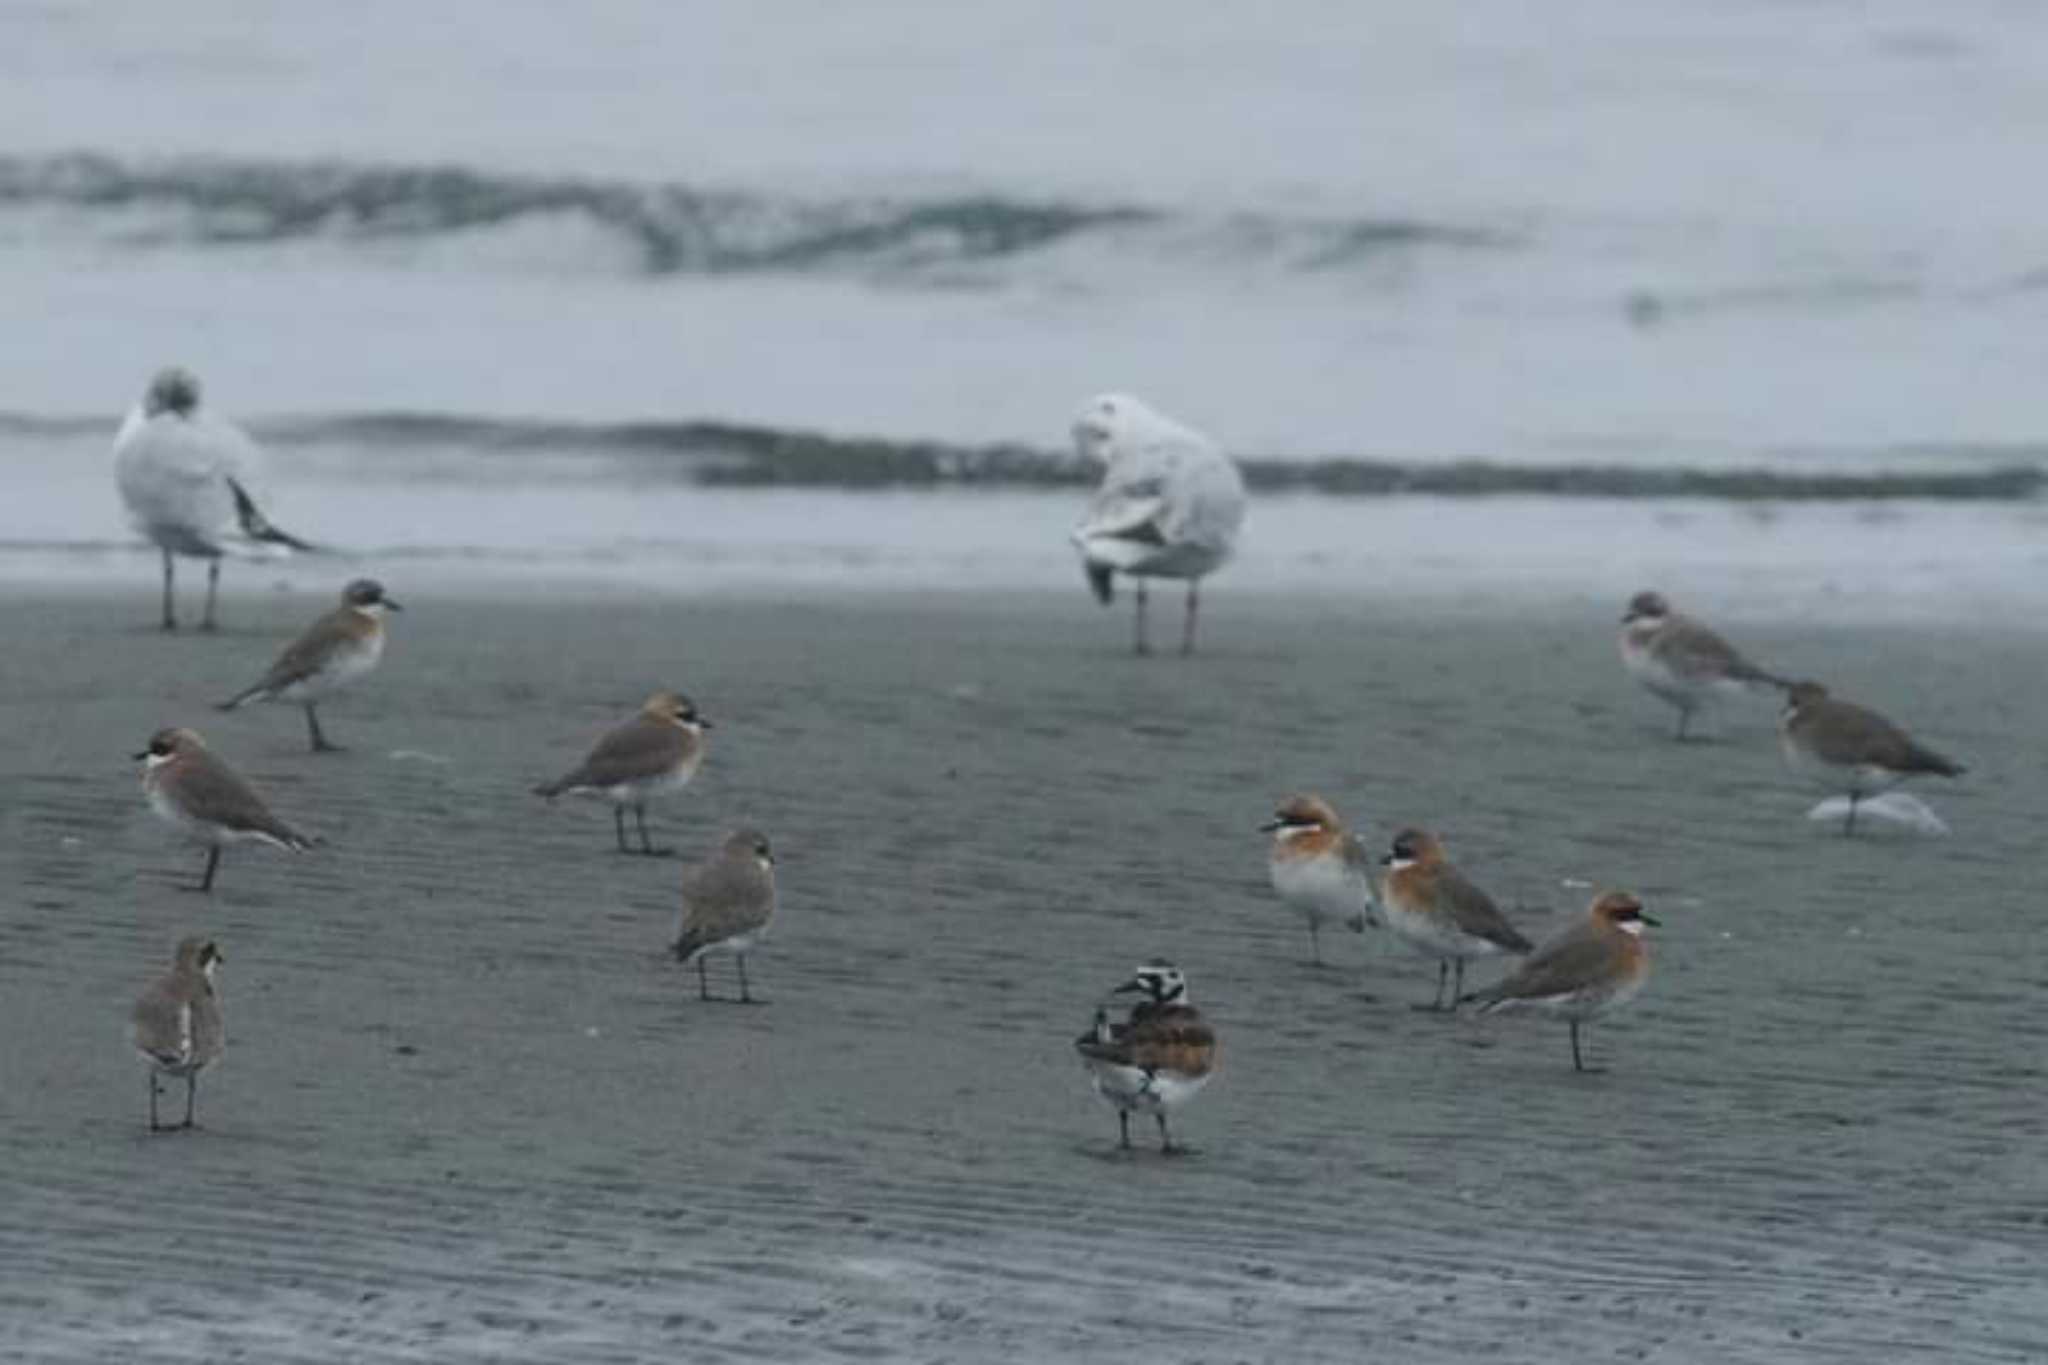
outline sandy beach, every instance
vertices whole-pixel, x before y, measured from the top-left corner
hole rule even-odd
[[[2048,1171],[2041,1145],[2048,1030],[2039,880],[2048,643],[2031,620],[1967,626],[1725,622],[1755,656],[1874,705],[1973,766],[1963,782],[1920,784],[1955,836],[1836,838],[1779,761],[1768,700],[1727,711],[1709,743],[1671,744],[1668,713],[1623,680],[1611,638],[1621,598],[1444,618],[1368,598],[1213,592],[1204,657],[1131,659],[1125,620],[1071,594],[455,597],[393,578],[406,606],[382,671],[322,713],[344,756],[311,757],[292,708],[214,713],[326,599],[317,593],[231,595],[222,635],[159,636],[147,576],[132,591],[41,589],[0,602],[9,651],[0,994],[14,1045],[0,1055],[0,1356],[33,1361],[1303,1361],[1307,1360],[2024,1361],[2048,1355]],[[1589,1036],[1604,1075],[1574,1076],[1561,1025],[1418,1015],[1433,970],[1379,934],[1325,937],[1326,970],[1265,885],[1260,820],[1294,789],[1330,796],[1377,848],[1397,824],[1428,823],[1532,935],[1552,931],[1601,885],[1636,889],[1664,923],[1646,996]],[[679,866],[615,854],[607,809],[527,794],[658,685],[685,689],[718,727],[697,784],[654,814],[658,835],[695,857],[742,819],[775,839],[783,912],[751,969],[761,1008],[699,1003],[693,975],[666,956]],[[1151,953],[1178,961],[1222,1038],[1222,1074],[1179,1123],[1196,1155],[1123,1157],[1068,1045],[1102,992]],[[210,899],[179,890],[200,864],[147,814],[127,755],[170,723],[192,724],[325,847],[305,856],[232,848]],[[152,1138],[124,1016],[185,932],[214,934],[225,952],[228,1056],[201,1086],[201,1133]]]

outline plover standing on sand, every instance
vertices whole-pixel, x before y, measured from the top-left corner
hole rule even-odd
[[[1584,919],[1545,943],[1510,975],[1491,987],[1462,998],[1487,1013],[1499,1010],[1528,1009],[1569,1021],[1574,1070],[1585,1071],[1580,1044],[1581,1024],[1630,1002],[1646,984],[1650,971],[1650,953],[1642,938],[1643,925],[1658,926],[1659,922],[1644,913],[1641,901],[1627,892],[1609,892],[1596,897]]]
[[[580,765],[560,778],[534,787],[534,793],[550,799],[566,792],[600,796],[613,804],[618,852],[633,853],[626,840],[624,811],[631,806],[638,821],[642,855],[665,856],[674,850],[654,848],[649,838],[645,817],[647,801],[686,787],[701,764],[711,723],[700,716],[692,701],[680,694],[665,690],[653,693],[634,716],[603,736]]]
[[[154,1133],[172,1125],[161,1125],[158,1113],[159,1077],[167,1076],[187,1082],[186,1114],[179,1128],[194,1128],[198,1074],[221,1057],[224,1046],[224,1015],[214,978],[224,959],[213,940],[188,936],[177,945],[173,967],[140,995],[131,1012],[133,1043],[148,1068],[150,1129]]]
[[[746,955],[766,932],[776,909],[774,860],[767,836],[751,829],[740,829],[728,834],[714,856],[684,875],[681,906],[672,948],[680,962],[697,964],[701,999],[710,1000],[704,959],[713,952],[727,952],[736,956],[741,1002],[752,1003],[746,969]]]
[[[1632,598],[1621,620],[1619,647],[1624,668],[1639,685],[1678,710],[1677,740],[1685,740],[1692,715],[1716,698],[1762,687],[1785,687],[1785,681],[1750,662],[1718,634],[1697,621],[1673,611],[1662,594],[1645,591]]]
[[[1399,833],[1383,863],[1388,869],[1381,888],[1381,902],[1388,926],[1415,950],[1438,961],[1437,994],[1430,1005],[1415,1008],[1437,1011],[1455,1008],[1467,961],[1481,957],[1528,952],[1534,945],[1504,917],[1491,898],[1448,861],[1440,841],[1428,831],[1410,828]],[[1446,1003],[1446,977],[1454,965],[1457,973]]]
[[[1335,923],[1356,933],[1378,919],[1369,855],[1357,839],[1347,831],[1333,808],[1318,796],[1302,795],[1289,798],[1260,829],[1272,833],[1268,867],[1271,884],[1282,901],[1301,912],[1310,930],[1313,961],[1320,966],[1319,931],[1325,923]]]
[[[210,892],[224,844],[257,841],[296,852],[312,848],[314,841],[275,816],[242,777],[208,748],[198,733],[188,728],[166,728],[152,736],[146,748],[132,756],[142,762],[143,791],[153,813],[185,837],[209,848],[203,876],[196,890]]]
[[[1963,765],[1918,743],[1883,716],[1867,708],[1834,698],[1820,683],[1805,681],[1792,684],[1780,723],[1781,746],[1788,765],[1827,789],[1848,794],[1849,808],[1842,832],[1846,835],[1854,832],[1858,802],[1913,776],[1927,774],[1958,778],[1968,770]]]
[[[355,579],[343,589],[340,606],[320,617],[279,656],[262,679],[219,706],[228,712],[254,700],[279,700],[301,704],[306,711],[310,748],[315,752],[337,752],[339,747],[328,742],[321,731],[316,712],[316,703],[378,667],[386,641],[385,614],[403,609],[374,579]]]

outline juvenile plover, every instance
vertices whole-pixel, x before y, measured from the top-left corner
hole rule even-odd
[[[173,967],[141,994],[131,1010],[132,1040],[147,1068],[150,1128],[153,1133],[169,1127],[194,1128],[198,1074],[220,1058],[225,1044],[224,1017],[215,977],[224,960],[214,940],[194,936],[178,942]],[[185,1080],[187,1091],[186,1111],[181,1125],[160,1124],[158,1106],[161,1076]]]
[[[1685,740],[1692,715],[1718,697],[1764,687],[1784,688],[1784,680],[1750,662],[1719,635],[1699,622],[1672,610],[1663,595],[1645,590],[1631,599],[1621,620],[1619,647],[1625,669],[1640,686],[1678,710],[1677,739]]]
[[[683,876],[682,903],[672,948],[680,962],[697,964],[701,999],[710,1000],[704,958],[715,952],[732,953],[736,959],[742,1002],[752,1003],[746,969],[746,955],[766,932],[777,908],[773,857],[766,835],[745,827],[728,834],[715,855]]]
[[[279,656],[262,679],[220,705],[220,710],[231,711],[253,700],[282,700],[304,706],[311,748],[314,752],[336,752],[340,748],[325,740],[316,714],[316,703],[378,667],[386,643],[386,613],[403,609],[375,579],[356,579],[343,588],[339,607],[322,615]]]
[[[1961,777],[1967,770],[1963,765],[1918,743],[1885,717],[1865,707],[1833,698],[1822,684],[1806,681],[1792,684],[1780,722],[1781,747],[1788,765],[1828,790],[1847,793],[1850,802],[1842,833],[1853,834],[1859,802],[1917,774]]]

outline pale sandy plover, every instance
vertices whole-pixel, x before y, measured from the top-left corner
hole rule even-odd
[[[228,712],[255,700],[292,702],[304,706],[311,749],[315,752],[337,752],[340,748],[324,738],[315,709],[320,701],[378,667],[386,642],[386,614],[403,609],[375,579],[356,579],[344,588],[339,606],[321,616],[279,655],[263,678],[219,706]]]
[[[716,854],[683,876],[682,903],[672,948],[680,962],[697,964],[701,999],[710,1000],[704,958],[718,951],[736,956],[741,1002],[752,1003],[746,968],[746,956],[768,930],[776,909],[777,898],[773,855],[766,835],[745,827],[727,835]]]
[[[194,1128],[198,1074],[219,1059],[225,1046],[224,1016],[215,977],[224,960],[214,940],[194,936],[178,942],[173,967],[140,995],[131,1011],[132,1041],[148,1069],[150,1130],[155,1133],[169,1127]],[[158,1112],[159,1080],[165,1076],[186,1081],[187,1101],[184,1119],[179,1125],[161,1125]]]
[[[702,717],[687,696],[665,690],[653,693],[634,716],[605,734],[577,767],[558,779],[534,787],[534,793],[550,799],[564,793],[590,794],[612,802],[618,851],[632,854],[625,835],[624,811],[631,806],[638,821],[642,855],[665,856],[673,851],[652,846],[646,826],[646,804],[651,799],[680,790],[690,782],[702,760],[711,723]]]
[[[209,749],[197,732],[186,728],[166,728],[152,736],[146,748],[132,756],[141,762],[143,791],[152,812],[182,835],[209,848],[199,891],[211,890],[223,846],[238,842],[259,842],[294,851],[309,849],[316,841],[276,817],[243,778]]]

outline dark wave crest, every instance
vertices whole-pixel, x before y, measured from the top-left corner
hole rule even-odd
[[[1085,204],[989,194],[825,199],[729,191],[681,184],[507,174],[458,167],[218,159],[137,160],[78,153],[43,157],[0,157],[0,206],[70,211],[101,239],[136,246],[224,247],[317,238],[344,242],[430,240],[564,217],[595,226],[648,274],[831,270],[907,271],[1003,261],[1084,237],[1132,241],[1145,250],[1223,248],[1305,271],[1336,269],[1389,250],[1432,245],[1477,247],[1509,245],[1503,233],[1399,219],[1334,222],[1232,214],[1205,220],[1134,204]]]
[[[263,418],[249,424],[254,435],[271,447],[342,450],[374,458],[426,453],[516,460],[520,456],[583,457],[629,464],[632,474],[721,487],[875,489],[1066,487],[1092,484],[1099,472],[1065,451],[1021,444],[966,444],[927,440],[832,435],[808,430],[712,421],[589,423],[401,412]],[[2025,501],[2048,493],[2048,448],[1915,447],[1909,450],[1869,452],[1857,467],[1831,471],[1754,467],[1655,467],[1573,462],[1530,464],[1482,460],[1414,461],[1353,455],[1297,459],[1253,454],[1238,458],[1246,482],[1253,491],[1347,496],[1534,496],[1572,498],[1768,501]],[[114,423],[104,419],[0,412],[0,440],[110,440]],[[1927,468],[1943,457],[1964,467]],[[1886,459],[1918,467],[1885,469]]]

